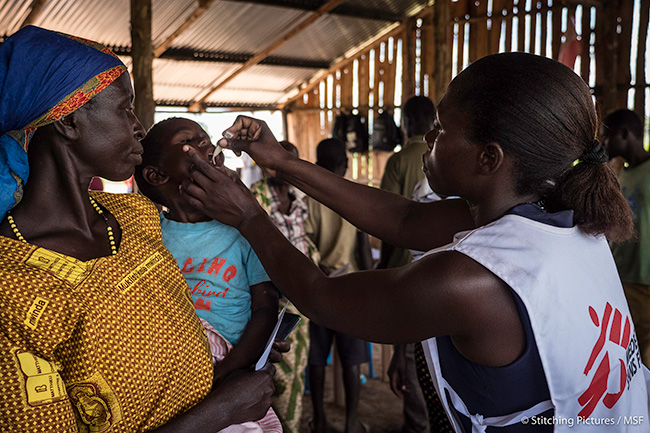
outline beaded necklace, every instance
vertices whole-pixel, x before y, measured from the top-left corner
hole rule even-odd
[[[99,205],[92,197],[89,197],[90,202],[93,207],[98,214],[102,217],[105,223],[107,228],[107,232],[112,255],[117,255],[117,249],[114,237],[113,230],[109,223],[108,219]],[[7,219],[13,232],[18,240],[26,243],[27,242],[17,227],[15,221],[9,211],[7,217]]]

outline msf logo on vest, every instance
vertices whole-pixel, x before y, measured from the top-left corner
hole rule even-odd
[[[237,268],[233,265],[225,267],[226,259],[217,257],[211,260],[207,258],[203,258],[199,263],[193,264],[193,257],[188,257],[181,268],[181,272],[185,274],[192,273],[192,274],[203,273],[209,274],[214,282],[220,274],[223,282],[227,283],[235,277],[237,273]],[[190,293],[195,296],[200,296],[195,302],[194,307],[198,310],[210,310],[212,300],[203,299],[210,297],[225,298],[229,288],[228,286],[223,290],[218,290],[210,289],[210,285],[205,279],[201,279],[193,288],[190,288]]]
[[[582,406],[582,410],[578,413],[578,418],[585,419],[589,418],[599,404],[603,404],[606,408],[611,409],[619,401],[625,390],[629,388],[631,380],[641,368],[641,358],[636,335],[632,330],[631,322],[629,316],[623,317],[622,312],[612,307],[608,301],[601,314],[593,307],[589,306],[589,315],[593,324],[600,329],[599,337],[595,343],[583,372],[587,376],[592,378],[588,389],[578,398],[578,403]],[[600,357],[600,363],[596,362]],[[623,353],[620,348],[624,349]],[[612,351],[608,350],[608,346]]]

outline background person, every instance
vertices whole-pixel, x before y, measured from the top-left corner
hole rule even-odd
[[[445,200],[421,204],[384,191],[349,182],[281,150],[265,123],[241,116],[218,143],[238,151],[246,150],[259,165],[271,170],[342,215],[359,228],[394,245],[421,250],[436,249],[414,263],[400,268],[354,273],[329,279],[279,235],[242,183],[226,196],[216,186],[234,180],[208,164],[203,164],[190,147],[184,147],[198,168],[183,184],[183,192],[197,208],[238,228],[251,244],[276,284],[306,315],[317,322],[371,341],[398,343],[423,340],[429,368],[456,431],[508,428],[520,431],[591,431],[593,424],[576,426],[522,423],[532,417],[600,419],[637,414],[648,429],[648,393],[644,376],[650,373],[641,364],[634,328],[606,237],[620,242],[632,234],[631,215],[600,143],[595,140],[598,122],[591,95],[584,81],[570,69],[550,59],[525,53],[507,53],[484,57],[471,64],[451,82],[439,106],[435,129],[425,136],[429,149],[423,157],[425,173],[433,190],[441,196],[457,195],[465,200]],[[611,431],[626,431],[632,427],[618,424]],[[290,264],[296,272],[288,275],[282,271]]]
[[[622,192],[630,205],[633,215],[636,237],[622,243],[613,243],[612,248],[613,254],[628,302],[636,330],[643,361],[646,366],[650,365],[650,162],[650,153],[646,151],[643,145],[643,122],[632,110],[622,109],[609,114],[603,121],[601,128],[601,134],[610,159],[621,157],[627,163],[618,176]]]
[[[311,433],[326,433],[328,427],[324,404],[325,369],[333,341],[336,341],[337,352],[342,365],[342,375],[345,398],[345,433],[360,433],[367,432],[369,427],[358,419],[358,410],[360,387],[360,364],[369,361],[367,342],[310,321],[309,326],[310,341],[308,367],[309,381],[314,416],[309,425]],[[306,231],[313,241],[322,256],[318,266],[327,275],[334,273],[343,274],[373,267],[368,236],[321,203],[310,199],[308,203],[309,209]],[[317,165],[339,176],[344,176],[348,166],[346,144],[338,139],[321,140],[317,147]]]
[[[384,190],[407,197],[411,197],[418,182],[424,178],[422,167],[422,156],[428,149],[423,136],[433,128],[436,112],[433,102],[425,96],[413,96],[407,100],[402,108],[401,129],[405,139],[404,147],[388,159],[380,186]],[[415,357],[415,344],[394,345],[394,352],[388,368],[391,390],[399,397],[403,399],[403,425],[398,429],[404,433],[428,433],[430,429],[429,419],[423,393],[418,381]],[[382,241],[380,258],[377,269],[400,267],[409,263],[413,260],[410,250],[404,248],[397,248]],[[445,422],[444,415],[439,413]]]
[[[272,399],[272,406],[278,415],[286,433],[297,433],[300,428],[300,422],[303,410],[303,395],[305,388],[305,369],[307,365],[309,345],[308,321],[305,316],[300,313],[293,304],[289,303],[287,311],[301,316],[302,320],[298,324],[295,330],[287,337],[287,341],[291,344],[292,350],[285,354],[274,376],[275,392]],[[314,244],[306,234],[305,225],[308,215],[307,198],[304,193],[282,180],[264,173],[263,178],[252,184],[250,189],[260,205],[270,217],[276,227],[291,243],[295,247],[308,257],[315,263],[320,262],[320,255]],[[287,151],[298,157],[298,150],[291,142],[281,140],[280,145]],[[284,298],[280,302],[283,307],[289,301]]]
[[[407,100],[402,108],[401,121],[401,129],[405,139],[405,143],[402,149],[390,157],[387,161],[380,185],[381,189],[410,198],[417,183],[425,177],[422,168],[422,156],[428,148],[423,136],[432,129],[436,116],[435,106],[431,100],[424,96],[413,96]],[[399,267],[411,262],[412,258],[408,249],[395,247],[382,241],[380,261],[378,265],[378,269]],[[426,421],[423,425],[413,425],[412,427],[418,431],[426,429]],[[412,420],[417,424],[422,424],[417,418]]]

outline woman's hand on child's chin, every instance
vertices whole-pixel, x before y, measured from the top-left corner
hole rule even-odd
[[[193,206],[204,214],[225,224],[238,228],[246,218],[253,217],[260,212],[264,213],[257,201],[246,186],[241,182],[235,173],[224,167],[215,167],[206,160],[194,149],[190,146],[184,146],[183,149],[194,164],[193,168],[188,178],[183,181],[180,188],[181,195]]]
[[[221,147],[230,149],[238,155],[243,151],[249,154],[260,167],[264,169],[273,177],[278,175],[278,170],[287,157],[291,158],[294,157],[280,145],[267,125],[264,121],[239,115],[232,126],[223,132],[224,138],[220,139],[217,143]]]

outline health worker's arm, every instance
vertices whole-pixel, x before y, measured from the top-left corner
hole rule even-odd
[[[457,199],[431,203],[419,203],[396,194],[353,182],[337,175],[323,168],[298,158],[283,149],[263,121],[243,116],[239,116],[233,125],[224,132],[224,136],[229,137],[220,139],[218,143],[223,147],[227,147],[238,153],[245,151],[262,167],[270,173],[286,180],[307,194],[326,205],[363,231],[395,246],[426,251],[451,242],[455,233],[474,228],[474,223],[467,204],[464,200]]]

